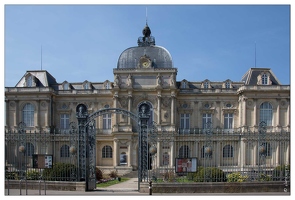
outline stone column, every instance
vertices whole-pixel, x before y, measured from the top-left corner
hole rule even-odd
[[[20,112],[20,107],[19,109],[20,105],[19,107],[19,102],[17,99],[15,102],[15,112],[14,116],[15,114],[14,119],[14,126],[17,127],[19,122],[20,122],[19,116],[22,116],[22,112]]]
[[[39,99],[37,102],[37,109],[36,114],[37,112],[37,118],[36,123],[38,124],[36,124],[39,129],[41,129],[41,121],[40,123],[41,119],[41,102]]]
[[[117,160],[118,156],[118,141],[120,141],[116,138],[114,138],[113,145],[114,146],[113,153],[113,166],[118,166],[118,158]]]
[[[220,152],[223,152],[221,150],[220,143],[221,142],[217,141],[217,146],[216,144],[217,148],[217,153],[216,158],[217,158],[216,162],[216,166],[218,167],[222,164],[220,163],[221,157]]]
[[[158,91],[157,98],[157,105],[158,103],[157,107],[158,111],[158,115],[157,122],[159,126],[161,123],[161,91]]]
[[[131,112],[132,100],[132,91],[128,91],[128,111]],[[127,118],[128,122],[128,125],[131,125],[131,118],[129,117]]]
[[[119,115],[115,114],[113,117],[113,127],[114,127],[113,131],[116,132],[118,131],[117,122],[118,122],[117,117]],[[117,108],[118,106],[118,92],[116,91],[113,97],[113,100],[114,108]]]
[[[254,111],[253,118],[254,124],[252,125],[257,126],[257,99],[253,99],[254,104],[253,107]]]
[[[129,167],[133,166],[131,164],[132,160],[131,156],[132,158],[131,149],[131,141],[127,141],[129,142],[126,144],[128,144],[127,148],[128,150],[127,159],[128,167]]]
[[[240,154],[238,162],[238,166],[242,169],[241,170],[243,170],[242,168],[245,166],[245,149],[246,151],[245,147],[245,143],[243,139],[241,139],[240,142]]]
[[[244,96],[242,100],[243,106],[243,126],[247,126],[247,107],[246,102],[247,104],[247,98],[245,97]]]
[[[174,109],[175,105],[175,95],[171,94],[171,125],[175,125],[175,107]]]
[[[277,99],[277,105],[278,103],[277,108],[277,113],[276,118],[277,126],[280,126],[280,99]]]

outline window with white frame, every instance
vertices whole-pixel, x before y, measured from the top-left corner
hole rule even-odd
[[[112,158],[112,147],[107,145],[103,147],[102,150],[102,158]]]
[[[106,82],[105,87],[105,89],[110,89],[110,82]]]
[[[229,89],[230,87],[230,82],[228,81],[226,81],[225,86],[226,89]]]
[[[207,123],[212,122],[212,114],[210,113],[204,113],[202,119],[202,126],[204,130],[205,128],[206,130],[207,126],[206,127]]]
[[[231,113],[225,113],[224,116],[224,129],[232,129],[233,125],[233,114]]]
[[[64,83],[63,88],[64,90],[68,90],[69,88],[69,83]]]
[[[186,87],[186,82],[184,80],[182,83],[182,88],[185,89]]]
[[[70,118],[69,114],[61,114],[60,117],[60,129],[69,129],[69,116]]]
[[[207,89],[209,88],[209,84],[208,81],[205,81],[204,84],[204,88]]]
[[[268,78],[267,74],[263,74],[261,78],[261,81],[262,85],[268,85]]]
[[[104,114],[103,117],[103,129],[106,130],[111,129],[111,114],[110,113],[108,114]]]
[[[189,129],[190,127],[190,114],[181,114],[180,117],[180,128],[183,129]]]
[[[272,106],[269,102],[265,102],[260,105],[260,122],[264,121],[265,122],[267,126],[272,126],[272,122],[273,112]]]
[[[26,82],[26,86],[28,87],[32,87],[33,85],[33,77],[31,75],[27,77]]]
[[[60,150],[60,157],[69,157],[70,155],[69,150],[69,146],[67,145],[63,145]]]
[[[89,89],[89,83],[88,82],[84,84],[84,88],[85,90]]]
[[[34,108],[33,104],[29,103],[28,103],[24,106],[23,111],[23,121],[26,125],[28,127],[33,127],[34,125]]]

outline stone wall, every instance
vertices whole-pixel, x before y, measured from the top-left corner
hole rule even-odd
[[[55,190],[74,191],[85,191],[85,182],[78,182],[60,181],[40,181],[26,180],[28,181],[22,180],[23,181],[17,180],[11,180],[7,181],[6,179],[5,184],[5,189],[20,189],[43,190],[51,190]]]
[[[181,183],[153,183],[152,188],[152,193],[249,193],[256,192],[254,193],[261,192],[284,192],[285,187],[289,193],[290,191],[290,186],[285,186],[285,183],[280,181],[281,182],[255,182],[233,183],[226,183],[222,182],[210,183]],[[148,183],[145,184],[141,184],[140,193],[149,193]]]

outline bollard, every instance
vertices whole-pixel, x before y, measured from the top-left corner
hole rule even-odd
[[[21,187],[22,183],[21,185],[22,179],[20,179],[19,184],[20,191],[20,195],[22,195]]]
[[[152,181],[150,181],[149,184],[149,195],[152,195]]]
[[[41,195],[41,180],[39,180],[39,195]]]

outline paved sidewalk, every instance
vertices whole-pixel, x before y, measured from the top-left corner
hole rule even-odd
[[[5,195],[13,196],[28,195],[62,195],[71,196],[84,195],[82,196],[89,195],[124,195],[122,196],[129,195],[149,195],[147,194],[138,192],[138,178],[131,178],[127,181],[126,181],[104,188],[97,188],[96,190],[87,192],[83,191],[65,191],[49,190],[43,191],[45,190],[29,190],[21,189],[23,190],[17,189],[5,189]]]
[[[138,178],[130,178],[129,180],[125,181],[124,182],[109,186],[105,188],[98,188],[95,190],[102,191],[138,191]]]

